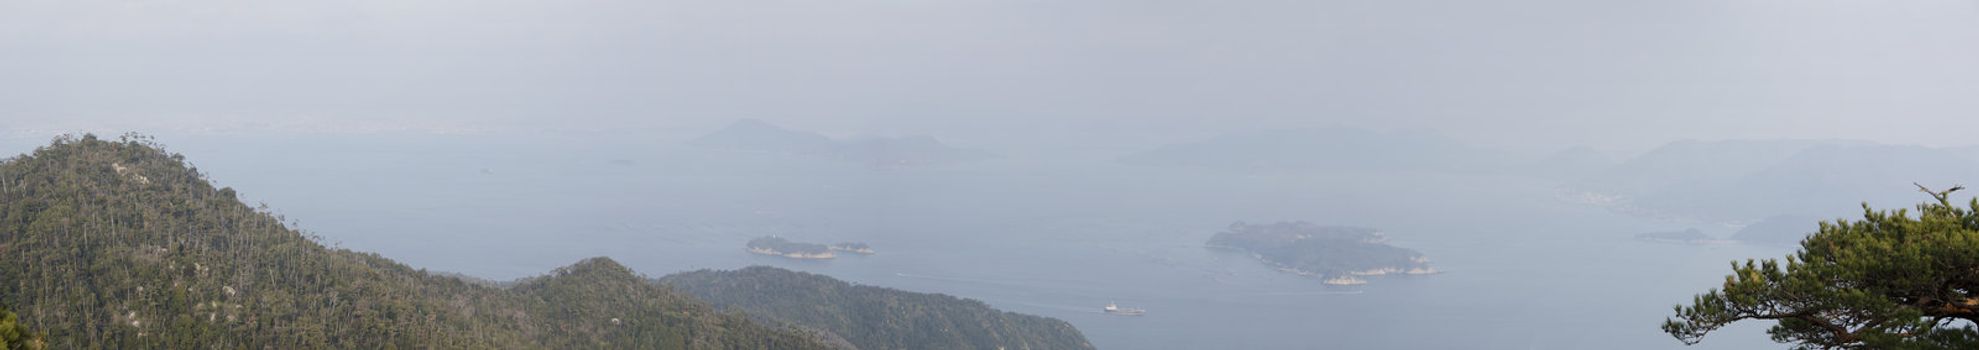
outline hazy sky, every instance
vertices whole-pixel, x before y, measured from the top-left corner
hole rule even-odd
[[[102,132],[188,130],[284,132],[614,130],[678,135],[701,132],[736,118],[756,118],[831,133],[930,134],[959,139],[1013,137],[1040,133],[1193,137],[1226,130],[1325,125],[1433,129],[1479,143],[1531,149],[1583,144],[1635,149],[1679,138],[1850,138],[1933,145],[1968,144],[1979,117],[1979,1],[1708,0],[1600,1],[1576,0],[1445,1],[913,0],[357,1],[134,1],[0,0],[0,128],[22,133],[85,129]]]

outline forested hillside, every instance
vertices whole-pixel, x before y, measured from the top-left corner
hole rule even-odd
[[[1338,226],[1324,226],[1302,221],[1261,224],[1233,223],[1225,231],[1217,233],[1207,242],[1207,246],[1242,250],[1269,264],[1298,273],[1328,276],[1365,275],[1380,275],[1392,273],[1433,273],[1420,252],[1387,244],[1385,236],[1373,228]]]
[[[39,338],[39,334],[19,323],[17,315],[7,309],[4,305],[0,305],[0,347],[9,350],[28,350],[43,349],[44,345]]]
[[[277,349],[528,348],[809,349],[825,347],[821,342],[795,331],[761,326],[738,314],[724,314],[685,295],[655,285],[609,259],[591,259],[503,289],[423,272],[373,254],[324,247],[265,210],[244,205],[230,188],[215,188],[198,170],[145,139],[129,137],[114,141],[85,136],[63,139],[0,164],[0,302],[19,314],[18,323],[45,334],[48,348],[264,348]]]
[[[1069,324],[1057,319],[999,311],[979,301],[939,294],[917,293],[878,287],[856,285],[819,275],[761,266],[731,271],[702,270],[665,276],[660,282],[709,301],[725,309],[742,311],[761,320],[786,323],[835,335],[865,350],[894,349],[1088,349],[1094,348],[1079,331]]]

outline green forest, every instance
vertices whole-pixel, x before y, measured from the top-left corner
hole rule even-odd
[[[0,306],[0,346],[4,346],[6,350],[41,349],[46,345],[40,340],[40,335],[19,322],[18,316],[4,306]]]
[[[129,136],[110,141],[89,135],[59,138],[49,145],[0,163],[0,304],[12,310],[0,331],[11,350],[45,342],[49,349],[249,348],[296,349],[512,348],[517,349],[630,348],[703,349],[821,349],[830,347],[809,333],[759,324],[740,314],[721,312],[693,297],[669,290],[606,258],[591,259],[503,288],[427,273],[376,255],[326,247],[264,208],[245,206],[230,188],[214,188],[202,173],[145,137]]]
[[[1093,349],[1084,336],[1070,324],[1056,319],[999,311],[979,301],[938,294],[916,293],[878,287],[851,284],[824,276],[767,267],[752,267],[733,271],[702,270],[665,276],[659,281],[701,298],[727,310],[739,310],[765,322],[787,324],[813,330],[865,349]]]
[[[1382,235],[1372,228],[1337,226],[1324,226],[1302,221],[1261,224],[1233,223],[1224,231],[1213,235],[1206,246],[1237,249],[1255,254],[1260,259],[1275,266],[1324,275],[1341,275],[1353,272],[1391,268],[1402,270],[1427,266],[1422,260],[1422,254],[1416,251],[1386,244]]]

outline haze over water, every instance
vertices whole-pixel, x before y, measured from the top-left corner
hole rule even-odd
[[[213,147],[248,140],[206,139],[175,143],[195,164],[251,201],[261,201],[343,247],[382,254],[422,268],[500,279],[530,276],[584,257],[609,256],[652,276],[687,270],[770,265],[818,273],[858,283],[976,298],[1004,310],[1066,319],[1104,349],[1277,348],[1675,349],[1683,346],[1654,328],[1671,306],[1716,285],[1734,259],[1781,257],[1787,248],[1738,244],[1694,246],[1632,240],[1635,233],[1692,227],[1625,216],[1557,199],[1557,187],[1525,176],[1481,174],[1249,174],[1197,169],[1161,169],[1085,159],[1005,159],[940,168],[886,169],[780,155],[709,151],[655,142],[510,140],[423,136],[346,139],[257,140],[253,151]],[[1380,228],[1398,245],[1420,250],[1445,274],[1375,278],[1366,286],[1340,287],[1274,270],[1244,254],[1202,247],[1210,235],[1237,220],[1252,222],[1295,220]],[[822,261],[795,261],[745,253],[741,244],[763,234],[815,242],[864,241],[881,253]],[[1693,349],[1774,347],[1754,325],[1742,325]],[[1150,310],[1146,317],[1125,318],[1097,312],[1108,301]]]
[[[1772,349],[1760,322],[1739,323],[1688,348],[1657,329],[1673,306],[1720,284],[1731,260],[1782,257],[1790,247],[1736,244],[1680,245],[1637,241],[1635,234],[1695,228],[1720,239],[1761,218],[1801,215],[1813,220],[1917,203],[1911,182],[1940,187],[1979,179],[1979,117],[1979,2],[1968,0],[1872,1],[1688,0],[1597,2],[1570,0],[1424,1],[1033,1],[535,0],[282,2],[81,0],[0,2],[0,147],[23,154],[61,133],[150,133],[253,204],[260,201],[331,243],[428,269],[502,280],[531,276],[592,256],[608,256],[648,275],[768,264],[873,285],[979,299],[1003,310],[1061,318],[1106,349]],[[1235,222],[1367,226],[1428,257],[1442,275],[1373,278],[1367,286],[1339,287],[1277,271],[1245,254],[1202,247],[1211,235]],[[845,140],[927,141],[997,155],[986,160],[927,166],[882,166],[794,154],[736,152],[688,146],[692,139],[747,118]],[[744,252],[744,242],[768,234],[805,242],[866,241],[880,254],[796,262]],[[1187,151],[1216,165],[1134,165],[1123,156],[1220,137],[1236,141]],[[1097,311],[1109,302],[1149,310],[1145,317],[1117,317]],[[1320,144],[1245,143],[1262,132]]]

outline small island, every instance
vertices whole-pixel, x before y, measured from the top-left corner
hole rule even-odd
[[[1344,286],[1357,285],[1368,283],[1363,277],[1397,274],[1408,275],[1422,275],[1438,273],[1422,254],[1413,250],[1388,245],[1383,234],[1371,228],[1340,226],[1323,226],[1301,221],[1254,225],[1239,222],[1216,234],[1209,240],[1207,246],[1245,251],[1254,257],[1285,272],[1321,278],[1324,284]]]
[[[839,251],[853,253],[863,255],[871,255],[876,254],[876,251],[867,244],[862,242],[840,242],[842,243],[831,244],[828,248],[833,251]]]
[[[1359,278],[1350,275],[1348,276],[1343,276],[1331,278],[1328,278],[1322,281],[1323,284],[1341,286],[1363,285],[1368,283],[1367,280]]]
[[[785,257],[785,258],[813,260],[832,259],[836,257],[832,250],[825,245],[810,243],[793,242],[780,237],[772,236],[753,239],[747,243],[747,250],[752,253]]]
[[[1680,244],[1699,245],[1729,243],[1730,241],[1717,238],[1709,235],[1696,228],[1692,228],[1684,230],[1642,233],[1635,236],[1636,239],[1650,242]]]

